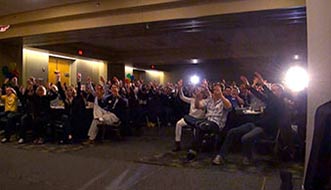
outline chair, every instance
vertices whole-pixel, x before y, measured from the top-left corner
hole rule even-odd
[[[57,139],[60,144],[64,143],[65,139],[66,141],[65,132],[65,127],[63,122],[61,121],[56,121],[58,120],[54,121],[53,121],[51,125],[54,127],[54,138],[56,141]]]
[[[201,151],[207,151],[205,152],[213,151],[217,150],[217,146],[219,141],[219,134],[215,132],[214,132],[209,131],[205,133],[202,138],[201,145]]]
[[[121,140],[122,139],[121,130],[121,129],[123,126],[122,124],[118,126],[103,124],[98,124],[97,126],[101,132],[100,141],[103,142],[105,138],[107,131],[107,130],[112,132],[114,133],[117,140]]]
[[[202,121],[197,122],[196,127],[200,128],[199,132],[203,134],[199,134],[202,135],[200,143],[200,147],[201,151],[212,151],[217,150],[217,146],[220,139],[220,132],[218,127],[218,125],[216,130],[214,127],[210,127],[212,126],[209,121],[204,120]],[[203,126],[202,128],[200,127]],[[196,128],[195,130],[197,130]]]
[[[129,128],[128,124],[129,118],[129,113],[128,104],[125,108],[118,113],[117,112],[117,116],[119,119],[119,123],[112,125],[101,123],[97,125],[98,128],[101,133],[100,140],[102,142],[104,141],[107,131],[109,131],[115,134],[116,140],[121,140],[123,139],[122,135],[127,135]]]
[[[276,156],[278,152],[279,145],[280,129],[278,129],[276,135],[277,136],[265,136],[256,141],[256,143],[262,145],[260,144],[265,145],[270,148],[271,148],[272,152],[272,154]]]

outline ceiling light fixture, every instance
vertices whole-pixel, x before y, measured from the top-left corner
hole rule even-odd
[[[56,54],[51,54],[50,52],[49,56],[60,58],[65,59],[72,60],[76,60],[76,58],[67,56],[60,55]]]
[[[294,61],[295,60],[299,60],[299,54],[298,56],[297,54],[293,56]]]

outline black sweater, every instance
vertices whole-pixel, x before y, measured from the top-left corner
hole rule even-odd
[[[67,98],[60,82],[58,82],[57,85],[59,92],[61,98],[64,103],[65,109],[65,114],[69,115],[70,116],[83,116],[85,109],[85,103],[83,98],[81,95],[81,83],[79,82],[76,84],[78,85],[77,94],[73,99],[71,102],[67,99]]]
[[[34,96],[30,97],[33,104],[33,115],[36,117],[42,117],[49,116],[50,114],[51,109],[50,106],[50,101],[51,101],[57,98],[57,93],[52,92],[54,91],[49,91],[49,92],[47,95],[43,96],[39,96],[35,94]]]
[[[279,126],[282,125],[282,121],[285,121],[287,117],[286,115],[287,113],[285,103],[283,99],[274,95],[272,91],[266,86],[264,84],[263,88],[264,90],[264,94],[262,94],[255,89],[253,88],[250,89],[253,94],[258,98],[265,102],[266,106],[266,107],[260,119],[255,122],[254,122],[256,126],[262,127],[267,134],[270,135],[275,135],[277,132]]]

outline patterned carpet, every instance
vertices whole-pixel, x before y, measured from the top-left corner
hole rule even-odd
[[[75,144],[60,144],[62,145],[55,143],[47,143],[39,145],[29,142],[22,144],[18,144],[16,139],[13,136],[10,141],[10,142],[4,144],[0,143],[0,146],[5,146],[17,149],[27,150],[29,151],[31,150],[40,152],[51,153],[60,153],[73,152],[78,151],[89,147],[91,146],[85,146],[79,143]]]
[[[242,158],[240,154],[235,153],[228,156],[225,164],[221,166],[215,166],[211,164],[214,154],[204,153],[199,154],[197,160],[193,162],[186,162],[186,152],[183,151],[175,153],[170,151],[155,154],[152,156],[147,156],[135,159],[135,162],[154,165],[167,166],[181,168],[188,168],[203,169],[218,170],[226,172],[240,172],[256,174],[266,176],[276,174],[278,174],[281,169],[292,173],[294,179],[303,179],[304,165],[300,162],[282,162],[270,156],[257,155],[255,161],[250,165],[242,165]],[[17,149],[32,151],[36,151],[48,153],[69,153],[79,151],[96,145],[69,144],[61,145],[55,143],[48,143],[40,145],[36,145],[31,143],[17,144],[17,140],[12,137],[11,142],[4,144],[0,144],[0,146],[6,146]],[[160,141],[160,137],[154,136],[145,136],[134,139],[139,143],[141,141],[149,143],[164,143],[165,140]],[[171,146],[166,149],[171,149]],[[171,140],[166,139],[167,142]]]
[[[282,163],[276,160],[274,160],[269,156],[258,156],[254,162],[250,165],[243,165],[241,162],[243,158],[239,155],[230,155],[227,159],[226,163],[221,166],[215,166],[211,164],[213,156],[209,154],[203,153],[199,155],[196,161],[192,162],[186,162],[186,152],[180,152],[176,153],[172,152],[166,152],[168,153],[157,154],[153,156],[149,157],[145,157],[141,158],[138,162],[142,163],[167,166],[175,167],[203,169],[220,170],[226,172],[239,172],[259,174],[267,176],[277,173],[281,170],[285,170],[291,172],[294,179],[302,179],[303,175],[304,167],[302,163]]]
[[[39,145],[31,144],[13,144],[12,147],[19,149],[27,150],[31,150],[48,153],[58,153],[73,152],[81,150],[87,147],[88,146],[78,145],[66,145],[48,144]]]

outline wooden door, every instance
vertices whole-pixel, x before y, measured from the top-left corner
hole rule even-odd
[[[64,59],[53,57],[49,57],[48,72],[48,82],[55,84],[56,80],[55,72],[57,71],[60,72],[61,76],[61,82],[62,84],[67,83],[65,84],[70,85],[70,65],[71,65],[73,61],[71,60]]]
[[[137,70],[133,70],[133,73],[135,80],[145,80],[146,76],[146,72],[145,71]]]

